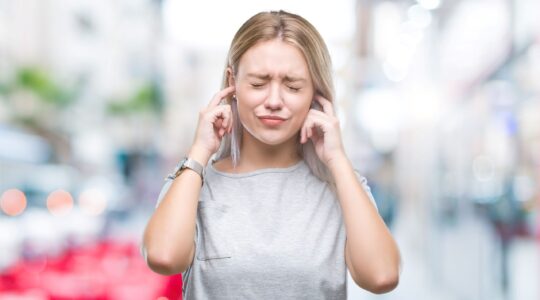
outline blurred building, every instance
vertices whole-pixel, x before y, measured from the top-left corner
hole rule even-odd
[[[404,261],[400,287],[385,296],[373,296],[349,283],[349,298],[382,299],[539,299],[540,249],[538,242],[540,179],[540,67],[540,2],[533,0],[390,0],[386,1],[348,0],[320,3],[300,1],[266,1],[251,2],[127,0],[111,1],[66,0],[0,0],[0,196],[25,200],[21,214],[13,215],[5,207],[0,214],[0,251],[7,254],[0,259],[0,272],[19,259],[45,253],[62,253],[75,244],[94,239],[137,240],[153,208],[163,177],[191,145],[199,111],[220,88],[227,50],[234,33],[246,18],[261,10],[286,9],[306,17],[320,30],[330,49],[334,65],[337,111],[341,122],[345,146],[353,164],[369,179],[380,213],[397,238]],[[62,218],[57,218],[47,199],[58,189],[72,207]]]

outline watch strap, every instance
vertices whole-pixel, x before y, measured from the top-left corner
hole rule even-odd
[[[173,173],[169,174],[166,179],[174,180],[175,179],[179,176],[184,169],[188,168],[196,172],[201,178],[204,183],[204,168],[200,163],[195,160],[188,157],[184,157],[178,164],[175,169]]]

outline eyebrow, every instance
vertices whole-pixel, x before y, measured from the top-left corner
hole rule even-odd
[[[248,72],[247,77],[254,77],[263,80],[267,80],[271,78],[271,76],[267,74],[249,73]],[[307,80],[301,77],[288,76],[288,75],[284,77],[284,80],[288,82],[296,82],[300,81],[303,82]]]
[[[305,82],[306,80],[306,79],[299,77],[285,76],[285,81],[292,82],[300,82],[298,81]]]
[[[271,77],[267,74],[248,73],[247,76],[248,77],[254,77],[259,79],[266,80],[270,78]]]

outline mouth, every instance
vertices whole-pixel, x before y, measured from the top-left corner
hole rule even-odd
[[[261,116],[259,117],[258,117],[261,121],[264,124],[270,127],[276,127],[284,123],[287,119],[277,116]]]

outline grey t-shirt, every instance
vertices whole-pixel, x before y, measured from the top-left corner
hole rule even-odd
[[[195,256],[191,265],[183,274],[183,299],[199,299],[347,299],[347,272],[344,254],[346,234],[339,201],[326,184],[313,175],[304,160],[292,166],[285,168],[269,168],[241,174],[224,173],[217,170],[210,163],[206,168],[206,176],[198,204],[195,241],[196,245]],[[374,204],[374,200],[365,178],[358,175],[365,190]],[[170,181],[162,190],[156,207],[170,185]]]

